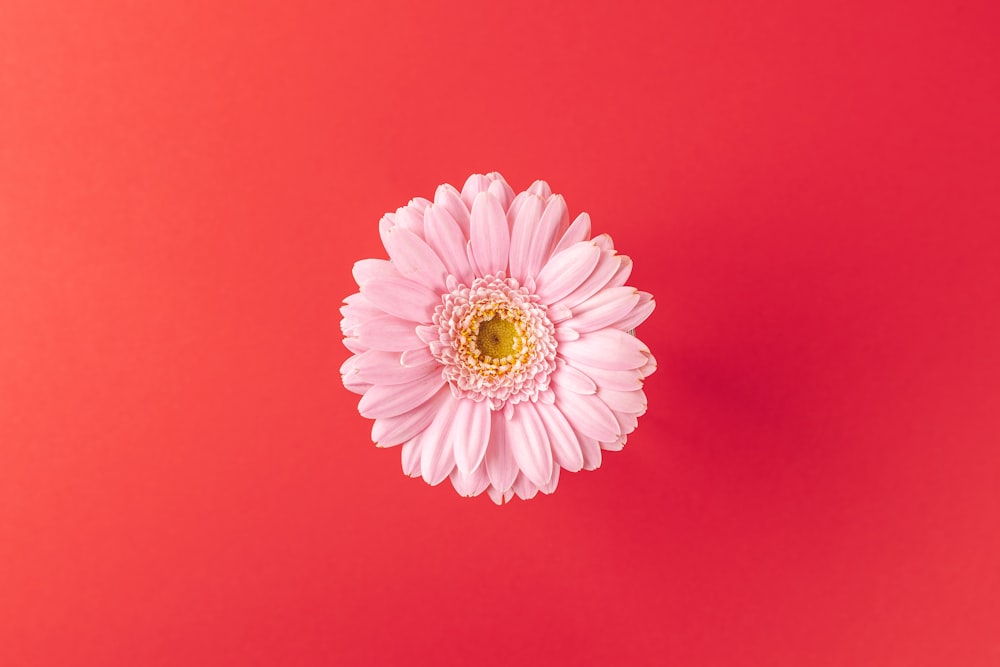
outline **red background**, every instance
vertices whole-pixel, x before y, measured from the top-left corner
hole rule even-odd
[[[998,5],[990,2],[440,2],[5,2],[0,7],[0,665],[57,665],[1000,665],[1000,300],[1000,59]],[[661,364],[647,385],[650,407],[634,437],[597,472],[563,476],[557,494],[501,508],[402,476],[398,450],[375,450],[353,396],[340,386],[339,302],[352,291],[352,261],[381,254],[378,216],[445,182],[499,169],[517,190],[542,177],[636,261],[632,284],[655,293],[659,309],[640,330]]]

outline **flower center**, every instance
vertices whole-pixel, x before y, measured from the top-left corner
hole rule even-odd
[[[523,338],[514,323],[497,315],[490,319],[479,323],[476,344],[481,353],[492,360],[498,360],[511,358],[519,348],[523,348]]]
[[[459,285],[443,298],[433,317],[438,329],[438,338],[429,343],[432,354],[445,366],[444,373],[455,396],[488,401],[494,410],[501,409],[509,401],[535,400],[539,392],[548,389],[549,375],[555,368],[555,342],[554,327],[546,315],[546,307],[538,303],[538,297],[519,285],[516,280],[499,275],[476,279],[471,286]]]

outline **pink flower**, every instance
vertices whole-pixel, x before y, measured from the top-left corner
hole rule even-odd
[[[654,310],[653,296],[625,285],[632,269],[629,257],[617,255],[607,234],[591,239],[590,217],[582,212],[571,224],[565,200],[541,180],[517,195],[496,172],[469,177],[460,193],[449,184],[438,186],[433,203],[420,197],[380,220],[379,233],[391,260],[367,259],[355,263],[353,274],[361,290],[345,299],[341,327],[351,356],[340,369],[346,388],[361,395],[358,412],[374,421],[371,438],[380,448],[401,445],[403,472],[435,486],[448,477],[460,495],[475,496],[486,490],[498,505],[516,495],[523,499],[555,491],[561,468],[572,472],[599,468],[603,450],[620,450],[647,407],[642,382],[657,366],[648,348],[630,332]]]

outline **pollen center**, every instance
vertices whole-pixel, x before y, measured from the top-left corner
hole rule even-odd
[[[511,322],[498,315],[479,323],[476,343],[478,348],[484,355],[497,359],[503,359],[513,355],[523,348],[523,341],[515,325]]]

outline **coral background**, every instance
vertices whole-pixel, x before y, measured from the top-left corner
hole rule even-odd
[[[0,7],[0,665],[49,665],[908,665],[1000,665],[1000,14],[996,2],[403,2],[150,2],[5,0]],[[351,262],[381,253],[378,216],[444,183],[494,168],[519,189],[542,177],[636,261],[632,284],[655,293],[659,309],[640,330],[661,364],[647,385],[650,409],[627,446],[596,472],[563,476],[557,494],[502,508],[402,477],[398,450],[377,450],[340,379],[339,302],[352,291]]]

